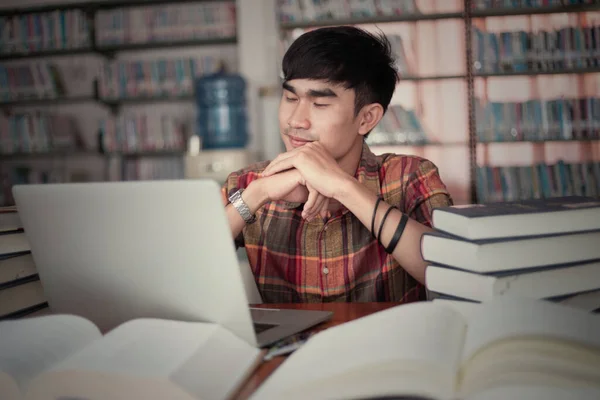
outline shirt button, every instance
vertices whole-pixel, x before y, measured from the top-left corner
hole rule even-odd
[[[325,266],[322,270],[323,274],[327,274],[329,273],[329,269],[326,267]]]

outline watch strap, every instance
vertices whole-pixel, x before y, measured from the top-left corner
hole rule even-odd
[[[229,200],[236,209],[240,214],[246,223],[246,224],[250,224],[256,221],[256,218],[254,214],[252,214],[249,208],[241,196],[244,190],[243,187],[232,194],[229,198]]]

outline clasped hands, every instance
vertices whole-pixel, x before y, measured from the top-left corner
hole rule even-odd
[[[330,200],[336,200],[337,192],[345,179],[350,177],[338,164],[325,148],[319,142],[312,142],[279,155],[266,167],[262,174],[263,187],[269,200],[284,200],[292,202],[305,202],[302,217],[309,221],[319,215],[326,217],[329,211]]]

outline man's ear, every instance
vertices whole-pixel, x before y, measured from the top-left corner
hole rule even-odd
[[[371,131],[379,122],[383,116],[384,112],[382,105],[378,103],[373,103],[364,106],[361,110],[358,117],[359,117],[360,121],[358,133],[361,135],[365,135]]]

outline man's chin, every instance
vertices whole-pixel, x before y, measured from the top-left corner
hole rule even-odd
[[[293,150],[293,146],[291,145],[287,139],[283,139],[283,143],[285,148],[285,151],[288,152],[292,150]]]

